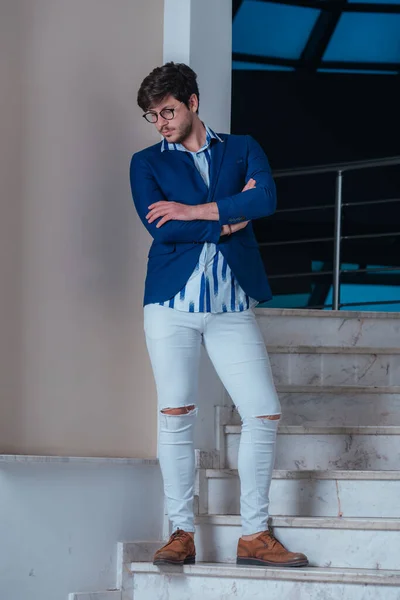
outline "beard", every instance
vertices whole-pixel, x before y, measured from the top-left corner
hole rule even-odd
[[[175,143],[177,144],[181,144],[188,138],[191,133],[193,128],[193,124],[191,120],[189,120],[185,123],[181,124],[178,128],[174,129],[173,133],[171,137],[166,137],[165,139],[169,142]],[[168,126],[166,129],[168,130]]]

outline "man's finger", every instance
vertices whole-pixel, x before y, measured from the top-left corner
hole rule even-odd
[[[157,218],[162,217],[171,212],[171,211],[170,207],[158,207],[151,210],[146,217],[149,222],[153,221]]]
[[[146,217],[148,222],[151,223],[160,218],[165,218],[169,220],[173,218],[174,212],[173,207],[169,206],[167,207],[161,207],[153,209]]]
[[[232,232],[234,233],[243,229],[248,226],[249,221],[245,221],[247,222],[238,223],[238,224],[231,225]]]
[[[165,212],[160,212],[158,213],[154,213],[149,216],[148,219],[147,219],[149,223],[151,223],[155,220],[157,219],[165,216]]]
[[[159,201],[155,203],[154,203],[147,208],[150,210],[154,208],[157,207],[164,205],[171,204],[167,201],[161,200],[163,201]]]
[[[148,223],[150,224],[154,222],[155,221],[160,218],[163,218],[168,215],[162,214],[155,215],[148,219]]]
[[[167,222],[171,220],[171,217],[167,215],[166,215],[157,223],[156,228],[160,228],[161,227]]]
[[[150,222],[156,218],[157,218],[157,211],[153,209],[154,210],[150,211],[146,217],[146,219]]]
[[[256,184],[255,180],[251,178],[244,187],[242,191],[243,192],[254,188]]]

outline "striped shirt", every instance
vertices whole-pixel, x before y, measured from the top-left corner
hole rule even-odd
[[[244,311],[256,305],[257,301],[249,297],[243,290],[234,276],[225,258],[214,243],[205,242],[203,246],[199,261],[184,287],[172,298],[159,304],[167,307],[186,312],[215,313]],[[210,183],[210,172],[211,156],[210,147],[213,139],[220,144],[224,142],[221,138],[206,126],[206,141],[203,147],[196,152],[190,152],[182,144],[169,143],[164,139],[161,145],[161,151],[183,151],[192,156],[195,165],[207,187]]]

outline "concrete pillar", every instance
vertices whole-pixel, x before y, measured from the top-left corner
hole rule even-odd
[[[231,105],[231,70],[232,38],[232,0],[164,0],[164,62],[173,61],[186,63],[197,73],[200,92],[200,116],[211,127],[219,132],[230,133]]]

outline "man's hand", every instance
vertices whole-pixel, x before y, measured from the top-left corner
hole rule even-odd
[[[216,203],[211,203],[200,205],[188,205],[171,201],[160,201],[148,206],[150,212],[145,216],[149,224],[160,218],[156,226],[158,228],[162,227],[166,222],[173,220],[185,221],[202,220],[218,220],[219,217]],[[236,232],[246,226],[248,222],[230,226],[223,226],[221,235],[225,235]],[[242,192],[255,188],[257,182],[251,178],[244,187]]]
[[[246,227],[250,221],[246,221],[244,222],[243,222],[231,225],[224,225],[222,228],[221,232],[221,236],[228,235],[230,235]]]
[[[245,228],[248,225],[249,221],[244,221],[246,222],[243,222],[231,225],[224,225],[222,228],[221,232],[221,236],[228,235],[230,235],[240,230]],[[242,190],[242,192],[252,189],[256,187],[256,182],[254,179],[250,179],[247,183]]]
[[[150,224],[160,217],[160,220],[155,227],[159,228],[167,222],[171,220],[190,221],[197,219],[197,206],[188,205],[171,201],[159,201],[149,206],[150,211],[145,217]]]
[[[253,189],[256,187],[256,182],[255,180],[251,178],[247,183],[242,190],[242,192],[244,192],[248,190]]]

